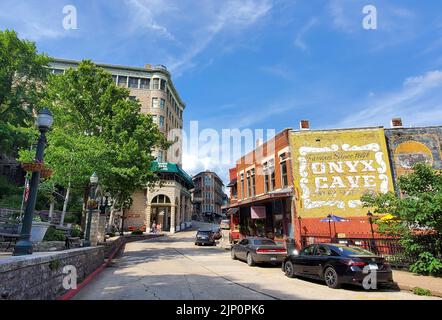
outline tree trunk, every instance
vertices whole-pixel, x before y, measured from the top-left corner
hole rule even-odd
[[[49,212],[49,216],[48,218],[51,223],[53,218],[54,204],[54,200],[51,200],[50,205]]]
[[[67,207],[69,199],[70,190],[71,186],[71,184],[69,181],[68,187],[66,193],[64,202],[62,212],[60,219],[60,221],[59,225],[62,226],[63,226],[66,212],[67,211]]]
[[[81,221],[81,229],[84,230],[85,230],[86,225],[87,209],[87,202],[89,198],[90,189],[90,185],[88,184],[87,184],[84,189],[83,200],[83,209]]]

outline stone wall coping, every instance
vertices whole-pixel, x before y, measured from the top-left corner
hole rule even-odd
[[[101,245],[96,247],[78,248],[55,252],[36,252],[31,255],[21,256],[14,256],[0,257],[0,273],[6,272],[19,269],[26,267],[45,263],[56,260],[74,256],[81,255],[85,253],[100,250]]]

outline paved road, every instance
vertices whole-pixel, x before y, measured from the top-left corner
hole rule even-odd
[[[330,289],[320,282],[306,280],[286,278],[278,267],[249,267],[244,262],[231,260],[229,252],[218,247],[196,247],[193,242],[194,231],[186,231],[171,236],[126,244],[124,253],[115,259],[109,267],[78,293],[75,299],[109,299],[113,300],[136,299],[158,300],[167,299],[273,299],[425,299],[407,292],[389,290],[368,292],[362,289],[350,288],[336,290]]]

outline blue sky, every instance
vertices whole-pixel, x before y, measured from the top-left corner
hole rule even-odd
[[[349,127],[376,125],[388,126],[391,117],[402,116],[405,126],[442,125],[442,2],[437,0],[415,1],[402,0],[398,1],[304,0],[245,0],[241,1],[201,0],[104,0],[75,1],[45,0],[36,1],[26,0],[17,1],[2,0],[0,4],[0,28],[16,29],[22,37],[35,40],[39,50],[52,56],[75,59],[89,58],[95,61],[126,65],[141,66],[147,63],[166,65],[172,72],[175,84],[187,106],[184,116],[186,130],[191,120],[198,120],[200,129],[244,128],[281,129],[288,127],[298,128],[299,119],[309,119],[313,128]],[[186,155],[184,166],[191,174],[203,168],[213,169],[225,178],[229,164],[220,163],[208,155]],[[378,10],[377,30],[364,30],[362,7],[372,3]],[[78,30],[64,30],[62,24],[64,16],[63,7],[71,3],[77,8]]]

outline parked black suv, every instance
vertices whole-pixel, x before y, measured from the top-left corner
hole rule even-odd
[[[214,232],[211,230],[198,230],[196,235],[195,244],[200,246],[203,245],[215,245],[215,243]]]

